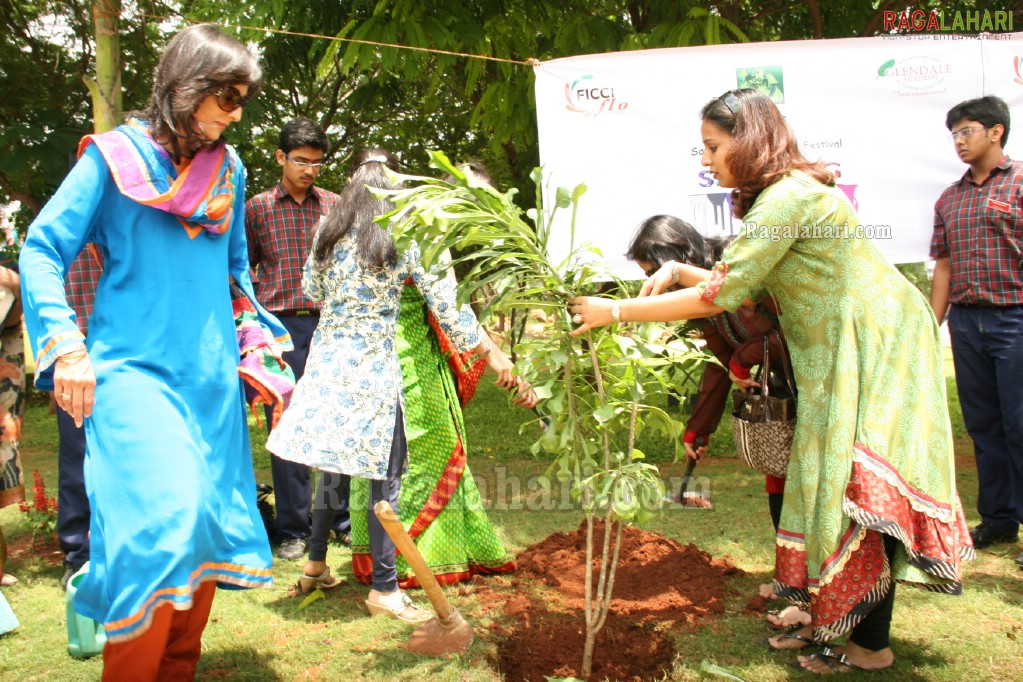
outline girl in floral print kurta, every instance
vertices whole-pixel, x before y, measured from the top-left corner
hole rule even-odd
[[[733,311],[764,286],[779,304],[781,324],[790,350],[800,404],[776,545],[775,592],[810,606],[812,625],[772,640],[772,648],[796,648],[850,634],[847,644],[799,659],[803,667],[822,674],[852,668],[885,669],[895,662],[888,640],[895,579],[949,594],[961,593],[960,561],[973,553],[955,484],[953,451],[937,325],[926,299],[865,239],[855,235],[859,222],[850,203],[823,166],[806,161],[778,109],[767,98],[749,89],[713,99],[703,110],[704,160],[724,187],[737,187],[734,206],[747,228],[724,253],[707,280],[691,290],[620,302],[589,298],[573,299],[572,311],[583,319],[577,333],[612,321],[670,320],[707,316],[723,309]]]
[[[267,442],[267,448],[279,457],[328,471],[370,479],[368,517],[373,587],[366,602],[370,613],[391,615],[412,624],[432,618],[432,613],[417,608],[398,587],[394,546],[371,510],[379,500],[397,504],[402,469],[407,455],[403,409],[404,396],[395,340],[397,319],[406,280],[411,279],[442,328],[460,352],[477,352],[498,373],[498,386],[516,385],[512,363],[501,353],[493,353],[470,308],[457,306],[454,277],[440,278],[426,272],[419,263],[419,249],[415,245],[399,256],[389,234],[372,221],[393,208],[386,199],[376,199],[368,188],[393,188],[385,172],[385,165],[396,171],[394,157],[381,149],[368,149],[357,155],[349,182],[332,211],[320,224],[302,277],[305,295],[323,304],[303,376],[298,382],[289,405]],[[306,576],[313,582],[331,584],[329,567],[319,576]]]
[[[387,478],[388,458],[398,402],[404,397],[395,344],[396,323],[405,281],[411,277],[443,328],[462,353],[480,345],[479,325],[469,308],[457,307],[454,278],[439,279],[425,272],[418,262],[418,248],[409,249],[393,264],[379,270],[364,269],[358,262],[353,244],[359,229],[381,229],[372,224],[354,229],[336,246],[334,262],[326,272],[316,269],[311,255],[303,272],[303,291],[310,300],[325,302],[312,341],[306,369],[277,428],[271,434],[266,447],[280,457],[328,471],[377,480]]]

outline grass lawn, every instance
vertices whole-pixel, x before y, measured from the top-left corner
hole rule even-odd
[[[276,562],[274,589],[219,593],[205,637],[198,678],[205,680],[502,680],[493,662],[496,648],[485,617],[473,620],[478,638],[468,654],[450,659],[428,659],[408,654],[400,648],[410,630],[393,619],[370,619],[361,603],[368,590],[360,585],[343,586],[300,610],[300,600],[286,595],[301,570],[302,562]],[[706,659],[747,680],[778,680],[810,678],[786,666],[793,654],[768,652],[760,643],[767,633],[761,620],[742,612],[759,583],[768,580],[772,569],[771,528],[762,476],[745,468],[732,452],[727,422],[711,441],[713,456],[695,470],[713,497],[714,509],[665,511],[648,529],[686,543],[693,542],[716,557],[725,557],[748,573],[731,579],[725,616],[696,629],[677,630],[677,657],[666,680],[701,680],[700,663]],[[893,629],[896,666],[889,680],[1020,680],[1023,649],[1023,577],[1011,560],[1022,548],[1002,546],[965,565],[966,594],[950,598],[900,586]],[[488,376],[467,411],[470,462],[475,475],[487,484],[487,499],[499,501],[490,514],[508,548],[516,553],[553,532],[573,530],[582,518],[578,512],[538,509],[530,482],[545,471],[545,462],[533,460],[527,449],[538,427],[525,424],[531,415],[509,405]],[[39,557],[27,556],[11,561],[8,569],[21,583],[3,591],[21,621],[21,628],[0,639],[0,680],[98,680],[102,665],[98,658],[79,662],[68,655],[60,565],[52,566]],[[29,402],[21,446],[27,471],[38,469],[55,495],[57,438],[55,420],[38,396]],[[971,523],[975,523],[976,474],[950,376],[949,381],[960,492]],[[670,461],[668,444],[654,440],[637,444],[666,476],[681,476],[682,465]],[[0,521],[10,542],[25,538],[29,531],[16,506],[0,510]],[[261,430],[252,425],[257,479],[270,482],[269,463]],[[479,612],[471,589],[449,589],[454,604],[464,615]],[[349,552],[332,545],[328,561],[341,575],[350,570]],[[566,660],[576,660],[582,652],[565,651]],[[664,575],[664,581],[685,581],[685,576]]]

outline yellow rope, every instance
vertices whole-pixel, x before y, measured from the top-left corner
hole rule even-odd
[[[183,19],[187,22],[195,24],[204,23],[222,28],[252,30],[287,35],[336,41],[357,43],[382,47],[410,50],[476,59],[481,59],[506,63],[519,64],[534,67],[541,63],[538,59],[531,57],[524,60],[516,60],[490,56],[457,52],[432,48],[419,47],[365,40],[332,36],[278,29],[240,25],[220,24],[212,22]],[[142,14],[142,18],[152,19],[161,21],[172,20],[176,17]]]

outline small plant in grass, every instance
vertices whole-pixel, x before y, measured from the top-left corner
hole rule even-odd
[[[567,334],[573,327],[567,308],[569,297],[599,291],[605,282],[616,281],[595,249],[576,245],[575,225],[578,203],[586,186],[555,191],[556,205],[549,213],[540,208],[524,213],[513,203],[514,190],[502,193],[451,164],[442,153],[431,153],[431,166],[451,178],[447,180],[405,175],[406,188],[387,193],[397,209],[380,220],[382,226],[391,225],[397,247],[404,252],[414,240],[420,247],[424,266],[439,273],[457,264],[466,274],[459,283],[459,301],[469,301],[484,287],[497,294],[487,298],[487,310],[542,310],[549,322],[543,334],[537,335],[517,347],[550,423],[532,449],[534,454],[546,453],[554,458],[546,473],[564,484],[570,484],[587,521],[585,603],[586,638],[581,667],[582,677],[590,676],[595,637],[604,625],[614,585],[623,524],[644,524],[659,510],[666,492],[656,467],[643,461],[643,454],[635,449],[636,435],[644,429],[655,429],[667,435],[676,446],[676,458],[682,456],[681,437],[683,425],[660,407],[649,404],[651,394],[674,391],[678,361],[703,357],[686,343],[673,350],[664,343],[665,329],[657,325],[611,326],[574,339]],[[571,210],[570,255],[554,263],[546,253],[555,211]],[[542,207],[540,169],[531,174],[537,189],[537,207]],[[596,545],[593,530],[597,519],[604,520],[602,541]]]
[[[47,497],[45,484],[42,476],[37,469],[33,471],[32,502],[19,502],[19,510],[23,513],[27,514],[32,531],[33,543],[41,536],[44,541],[51,539],[56,531],[57,521],[57,500],[53,497]]]

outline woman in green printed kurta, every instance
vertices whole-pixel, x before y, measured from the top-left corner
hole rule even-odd
[[[735,187],[733,209],[746,225],[704,282],[690,290],[628,301],[582,298],[572,300],[572,312],[582,317],[578,333],[611,322],[689,319],[735,309],[745,300],[769,292],[777,301],[799,393],[799,411],[776,543],[775,593],[810,606],[812,625],[771,640],[772,649],[797,648],[849,634],[847,644],[798,659],[803,667],[822,674],[855,668],[881,669],[895,663],[888,641],[895,580],[948,594],[961,593],[960,562],[974,553],[955,486],[953,451],[937,325],[925,298],[859,232],[860,223],[848,199],[823,165],[807,161],[775,104],[754,90],[739,90],[711,101],[703,110],[704,163],[724,187]]]
[[[396,338],[396,344],[405,400],[405,427],[409,453],[408,470],[402,477],[398,510],[402,522],[440,584],[452,584],[470,579],[474,575],[514,571],[515,564],[504,548],[485,512],[478,489],[466,461],[465,431],[460,401],[452,374],[436,332],[427,322],[427,311],[422,297],[414,286],[406,286],[403,291]],[[369,581],[372,567],[365,520],[352,516],[352,558],[355,577],[364,583]],[[400,588],[418,587],[418,582],[402,556],[397,557],[397,568]],[[369,488],[353,478],[350,497],[350,508],[363,508]],[[527,408],[535,404],[535,396],[523,381],[515,402]]]

